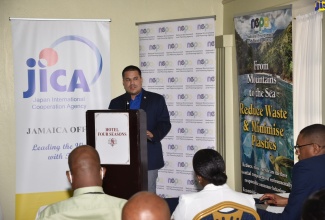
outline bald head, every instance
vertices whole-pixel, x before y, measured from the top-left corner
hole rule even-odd
[[[71,183],[73,189],[84,187],[93,186],[102,186],[102,177],[105,173],[105,169],[102,170],[100,164],[100,158],[98,153],[95,148],[87,145],[83,145],[78,147],[71,151],[69,155],[68,162],[70,170],[70,175],[67,171],[67,176]]]
[[[144,192],[139,192],[132,196],[128,201],[124,207],[122,211],[122,220],[169,220],[170,218],[170,211],[168,205],[166,201],[155,194],[154,194],[150,192],[146,192],[142,191]]]

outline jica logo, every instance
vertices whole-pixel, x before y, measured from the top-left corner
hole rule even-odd
[[[177,31],[180,32],[184,32],[185,33],[190,30],[192,29],[192,27],[187,25],[181,25],[177,27]]]
[[[271,28],[270,23],[270,21],[268,17],[261,17],[259,18],[251,19],[251,29],[255,29],[256,30],[258,29],[260,31],[264,29],[269,29]]]
[[[144,29],[140,29],[140,34],[143,35],[148,35],[151,31],[151,29],[149,28],[142,28]]]
[[[37,87],[37,82],[39,82],[39,92],[48,92],[49,88],[51,88],[58,92],[73,92],[77,89],[81,90],[84,92],[90,92],[90,87],[88,86],[95,83],[101,75],[103,63],[102,62],[102,57],[98,49],[94,43],[83,37],[74,35],[70,35],[68,36],[64,36],[56,40],[51,46],[40,51],[39,56],[39,60],[37,61],[33,58],[27,59],[26,64],[28,67],[28,87],[27,91],[23,92],[23,98],[28,98],[34,95],[36,91]],[[90,83],[85,76],[90,74],[85,72],[81,69],[76,69],[71,72],[67,72],[67,70],[61,68],[50,72],[49,73],[48,68],[53,69],[59,58],[57,51],[56,52],[55,47],[62,43],[68,41],[77,41],[84,44],[93,50],[97,63],[96,70],[92,79]]]

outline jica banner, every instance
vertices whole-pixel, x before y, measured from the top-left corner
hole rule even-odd
[[[246,193],[262,193],[269,192],[282,193],[291,191],[291,183],[292,169],[294,162],[293,114],[292,71],[293,73],[292,52],[292,12],[291,8],[283,8],[278,10],[255,14],[241,16],[234,18],[235,28],[235,36],[237,56],[238,81],[239,93],[240,135],[240,140],[242,175],[242,191]]]

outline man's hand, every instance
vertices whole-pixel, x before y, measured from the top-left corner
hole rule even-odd
[[[152,133],[151,132],[147,130],[146,135],[147,133],[147,138],[150,140],[152,140],[153,136],[154,137]]]
[[[278,206],[282,207],[286,206],[288,202],[288,198],[283,197],[276,194],[271,194],[267,193],[263,195],[260,199],[261,200],[265,200],[265,204]]]

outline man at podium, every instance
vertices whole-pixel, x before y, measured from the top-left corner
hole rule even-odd
[[[159,94],[147,91],[142,88],[142,84],[143,80],[141,76],[141,70],[136,66],[131,65],[124,68],[122,72],[123,85],[126,92],[110,101],[109,109],[141,109],[146,112],[147,120],[147,131],[148,175],[148,191],[156,193],[156,180],[158,176],[158,170],[164,166],[161,141],[167,134],[171,128],[171,126],[169,114],[165,100],[163,96]]]

